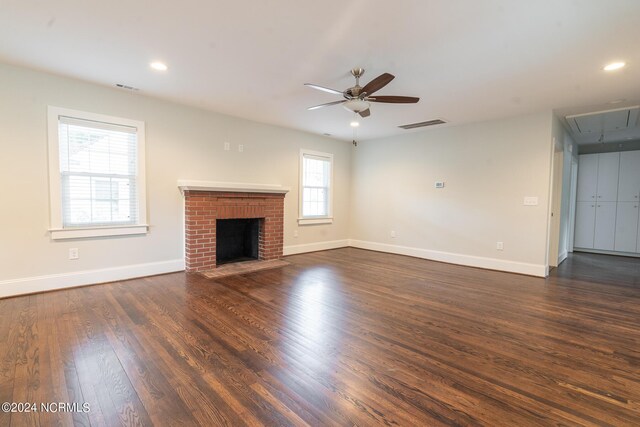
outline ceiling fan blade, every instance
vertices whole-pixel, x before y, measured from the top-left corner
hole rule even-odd
[[[421,99],[417,97],[399,96],[377,96],[370,98],[366,98],[367,101],[375,102],[388,103],[417,103]]]
[[[385,86],[392,81],[396,77],[388,73],[383,73],[368,83],[362,88],[361,93],[365,93],[368,95],[372,94]]]
[[[343,92],[341,91],[336,90],[317,85],[309,83],[305,83],[304,85],[315,89],[330,93],[339,95],[343,95]]]
[[[370,110],[368,107],[367,109],[359,112],[358,114],[362,117],[366,117],[370,116]]]
[[[328,106],[340,104],[345,102],[347,100],[338,100],[340,101],[335,101],[318,105],[306,108],[308,109],[306,110],[313,110]]]

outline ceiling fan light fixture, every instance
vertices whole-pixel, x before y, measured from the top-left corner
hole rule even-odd
[[[343,103],[343,107],[348,110],[357,113],[367,110],[370,106],[369,102],[363,101],[365,100],[356,99],[352,99]]]

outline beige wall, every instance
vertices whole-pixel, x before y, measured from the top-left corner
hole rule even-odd
[[[550,174],[552,113],[548,112],[495,121],[420,131],[401,136],[360,143],[354,154],[352,170],[351,235],[354,245],[464,264],[543,275],[547,248],[547,227]],[[524,196],[538,196],[539,206],[523,206]],[[445,181],[445,189],[434,189],[434,181]],[[504,242],[504,251],[496,251],[497,241]],[[389,236],[395,230],[397,237]]]
[[[178,179],[280,184],[292,188],[285,200],[285,247],[348,239],[351,144],[298,131],[266,125],[213,113],[123,91],[11,66],[0,64],[0,179],[2,186],[0,217],[0,285],[18,279],[180,260],[183,256],[182,198],[177,187]],[[150,231],[147,236],[53,241],[48,236],[49,221],[46,118],[48,105],[140,120],[146,123],[147,208]],[[334,153],[335,165],[334,224],[297,227],[299,150],[302,148]],[[79,248],[80,260],[67,260],[70,247]],[[231,143],[232,151],[223,151],[224,140]],[[238,153],[238,144],[244,144],[244,152]],[[299,230],[299,237],[294,237],[294,230]]]

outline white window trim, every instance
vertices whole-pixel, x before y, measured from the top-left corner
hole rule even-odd
[[[329,224],[333,223],[333,179],[334,169],[333,154],[304,149],[300,149],[299,168],[299,210],[298,225],[308,225]],[[303,217],[303,181],[304,159],[304,155],[309,155],[327,158],[330,162],[329,190],[328,207],[328,214],[325,216]]]
[[[50,219],[50,226],[49,231],[52,239],[76,239],[80,238],[146,234],[148,230],[146,210],[145,149],[145,122],[128,119],[57,107],[48,106],[48,151],[49,173]],[[64,116],[100,122],[117,124],[136,128],[138,144],[138,174],[137,179],[139,224],[120,226],[98,226],[63,228],[61,186],[60,182],[59,135],[58,126],[59,116]]]

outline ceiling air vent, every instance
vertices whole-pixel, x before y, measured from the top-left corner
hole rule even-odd
[[[405,129],[407,130],[417,128],[443,124],[447,122],[441,119],[435,119],[433,120],[409,124],[399,126],[397,127]]]
[[[115,84],[116,87],[123,89],[134,91],[139,91],[139,88],[134,87],[132,86],[121,84]]]

